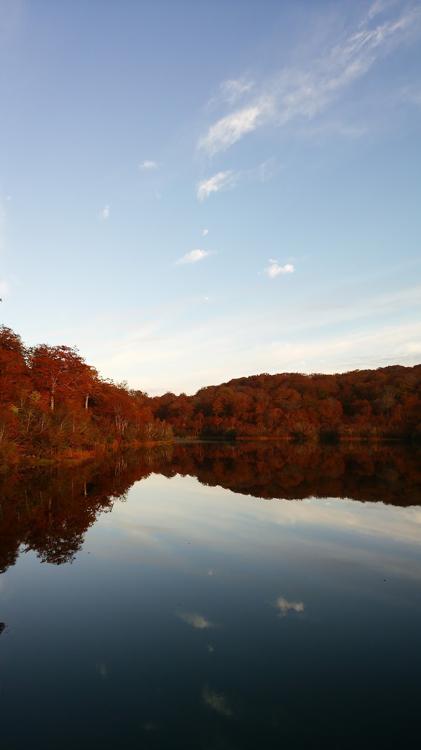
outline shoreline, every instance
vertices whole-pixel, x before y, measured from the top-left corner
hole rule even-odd
[[[395,437],[367,437],[353,436],[340,438],[332,442],[315,439],[298,440],[290,436],[238,436],[234,438],[220,437],[176,437],[164,440],[135,441],[131,443],[108,447],[100,446],[90,449],[66,449],[53,455],[36,456],[29,454],[19,456],[15,460],[8,462],[6,461],[0,465],[0,473],[5,473],[12,469],[26,469],[59,466],[76,466],[113,456],[122,455],[130,451],[134,451],[162,446],[208,444],[212,445],[221,444],[232,445],[248,443],[288,443],[298,446],[309,445],[329,447],[333,449],[349,445],[385,446],[389,445],[412,448],[419,446],[421,441]]]

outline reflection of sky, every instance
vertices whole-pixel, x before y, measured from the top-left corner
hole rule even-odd
[[[404,508],[345,500],[263,500],[200,484],[195,478],[153,476],[132,486],[125,501],[116,501],[112,512],[102,514],[86,536],[84,547],[71,565],[40,564],[34,553],[23,554],[1,578],[0,618],[7,626],[0,639],[0,683],[8,687],[2,691],[4,747],[56,747],[60,735],[60,749],[142,746],[142,732],[147,732],[149,747],[238,747],[254,750],[272,732],[264,747],[313,747],[311,737],[298,746],[292,742],[297,731],[312,731],[314,717],[324,716],[329,705],[329,719],[357,736],[359,715],[365,732],[373,707],[389,720],[397,711],[396,725],[402,721],[402,711],[415,711],[419,694],[421,606],[419,595],[421,574],[421,521],[419,508]],[[223,725],[239,733],[232,744],[197,743],[197,738]],[[369,699],[357,705],[362,687]],[[25,705],[25,722],[21,722],[21,705]],[[48,705],[48,723],[43,720]]]
[[[90,550],[101,557],[133,556],[159,559],[160,565],[184,563],[200,549],[210,549],[221,552],[263,556],[268,558],[297,553],[298,548],[305,557],[320,555],[342,559],[355,556],[369,564],[398,567],[409,575],[421,575],[421,571],[413,565],[421,538],[421,507],[399,507],[377,503],[364,503],[347,499],[263,500],[200,484],[195,478],[178,476],[171,479],[158,475],[154,475],[132,487],[127,503],[116,503],[112,514],[104,514],[88,535]],[[208,575],[212,568],[201,571]],[[411,563],[407,565],[405,559],[409,556]]]

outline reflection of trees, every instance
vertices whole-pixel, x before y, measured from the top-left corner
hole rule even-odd
[[[411,450],[407,448],[383,444],[378,445],[357,443],[335,447],[307,443],[299,445],[285,441],[263,441],[258,443],[246,442],[231,444],[213,443],[179,444],[174,447],[172,459],[167,467],[161,466],[160,471],[170,477],[178,473],[196,476],[204,485],[220,485],[230,490],[263,498],[277,498],[298,499],[310,496],[323,497],[346,497],[362,501],[379,501],[403,506],[421,504],[421,450]]]
[[[48,470],[31,470],[22,475],[5,475],[0,481],[0,572],[15,563],[20,550],[35,550],[43,562],[58,564],[72,561],[82,545],[86,531],[95,521],[99,513],[111,510],[115,499],[123,497],[135,480],[146,477],[150,472],[149,468],[132,457],[131,462],[120,458],[115,463],[108,461],[107,465],[89,464],[71,468],[52,468]]]
[[[218,485],[236,492],[264,498],[346,497],[362,501],[379,501],[403,506],[421,504],[421,450],[413,451],[400,447],[353,444],[349,446],[331,447],[309,444],[297,445],[286,442],[269,442],[228,444],[216,443],[197,443],[160,446],[122,455],[106,464],[86,464],[78,467],[30,471],[20,475],[5,475],[0,480],[0,572],[15,563],[20,550],[34,550],[42,561],[57,564],[71,562],[82,546],[85,533],[101,512],[111,510],[116,499],[123,499],[134,482],[145,478],[152,473],[160,473],[169,477],[178,474],[195,476],[203,484]]]

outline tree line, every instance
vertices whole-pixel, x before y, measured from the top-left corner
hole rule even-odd
[[[18,461],[20,457],[63,456],[148,441],[169,440],[173,438],[231,439],[242,438],[286,438],[298,441],[333,441],[355,439],[394,439],[419,440],[421,436],[421,364],[411,367],[393,366],[371,370],[361,370],[335,375],[287,373],[275,375],[264,374],[236,379],[220,385],[203,388],[193,395],[167,393],[153,398],[142,391],[128,388],[127,384],[101,378],[95,369],[86,363],[74,347],[42,345],[26,348],[20,337],[4,325],[0,330],[0,464]]]
[[[406,367],[397,365],[373,370],[361,370],[335,375],[287,373],[273,375],[265,374],[235,379],[221,385],[202,388],[194,396],[166,394],[151,400],[155,416],[171,425],[176,435],[209,438],[269,437],[290,438],[299,441],[319,439],[330,441],[345,439],[419,439],[421,435],[421,365]]]
[[[141,391],[129,389],[125,383],[116,383],[99,377],[97,371],[86,363],[75,348],[64,346],[50,346],[43,344],[28,348],[24,346],[21,337],[3,325],[0,329],[0,463],[16,462],[21,456],[30,457],[68,455],[74,456],[78,453],[146,441],[172,438],[172,428],[154,416],[150,399]]]

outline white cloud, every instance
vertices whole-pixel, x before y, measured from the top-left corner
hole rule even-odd
[[[207,228],[204,228],[201,233],[203,237],[206,237],[208,235],[209,231]]]
[[[386,0],[374,3],[367,14],[354,30],[332,45],[327,54],[323,50],[300,67],[283,69],[274,77],[264,83],[260,95],[251,100],[246,106],[223,117],[211,125],[205,135],[200,138],[198,146],[211,155],[228,149],[243,137],[270,121],[280,127],[297,119],[310,120],[321,114],[347,87],[366,74],[380,58],[392,52],[395,47],[419,32],[421,21],[421,7],[416,5],[373,27],[373,19],[395,3]]]
[[[239,182],[247,182],[258,181],[262,183],[266,182],[274,176],[278,168],[275,159],[269,159],[252,168],[234,172],[230,170],[224,172],[220,172],[209,178],[200,182],[197,187],[197,196],[200,201],[204,201],[213,193],[225,191],[236,187]],[[205,237],[209,230],[203,230],[202,235]]]
[[[200,201],[207,199],[212,193],[214,193],[229,189],[235,185],[237,177],[230,169],[226,171],[220,171],[211,177],[200,182],[197,187],[197,196]]]
[[[196,263],[202,260],[206,257],[210,255],[209,251],[206,251],[202,249],[194,249],[184,255],[176,261],[177,265],[183,264],[187,264]]]
[[[100,218],[105,221],[106,219],[107,221],[110,215],[110,207],[109,205],[105,205],[103,209],[100,212]]]
[[[156,161],[152,160],[145,160],[139,164],[139,169],[143,171],[152,171],[157,169],[158,165]]]
[[[202,630],[207,629],[214,627],[214,625],[202,615],[197,613],[191,613],[187,612],[185,613],[178,613],[178,617],[185,622],[191,626],[196,629]]]
[[[253,105],[239,110],[220,119],[210,127],[206,135],[199,140],[199,148],[204,150],[212,155],[225,150],[242,138],[246,134],[253,131],[268,118],[272,111],[272,102],[271,98],[264,97]]]
[[[264,273],[270,278],[274,278],[279,275],[283,275],[293,273],[295,269],[293,264],[289,263],[284,265],[280,265],[277,260],[271,259],[269,261],[269,265],[264,269]]]
[[[278,609],[280,617],[284,617],[291,612],[300,613],[304,612],[305,606],[303,602],[297,602],[289,601],[281,596],[276,599],[275,606]]]

